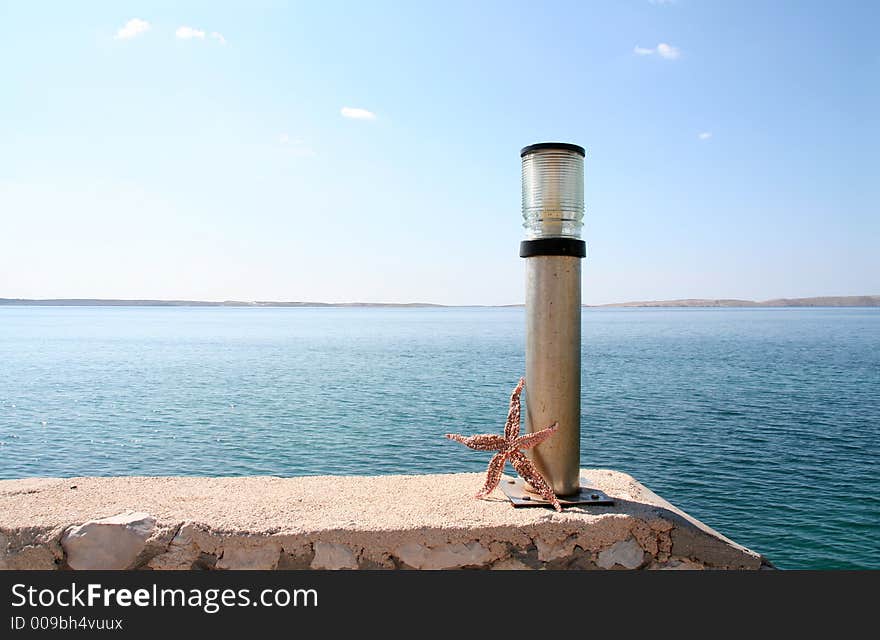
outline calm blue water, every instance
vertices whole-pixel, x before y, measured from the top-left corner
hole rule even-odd
[[[488,457],[442,439],[443,432],[502,431],[509,392],[524,369],[523,309],[297,309],[0,307],[0,477],[97,475],[370,474],[482,471]],[[631,309],[584,311],[583,465],[625,470],[686,511],[786,568],[880,568],[880,309]]]

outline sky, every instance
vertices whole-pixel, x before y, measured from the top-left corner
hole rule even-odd
[[[0,2],[0,297],[409,302],[452,304],[515,304],[524,300],[519,148],[539,141],[566,141],[586,147],[583,301],[590,304],[680,298],[748,298],[880,294],[880,47],[877,43],[880,5],[869,2],[784,2],[633,0],[598,2],[163,2]]]

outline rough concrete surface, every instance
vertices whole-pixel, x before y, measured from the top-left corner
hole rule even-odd
[[[482,474],[459,474],[367,477],[335,476],[287,478],[267,477],[190,478],[186,477],[131,477],[0,480],[0,569],[142,568],[147,569],[577,569],[756,569],[773,566],[758,554],[740,546],[674,507],[623,472],[583,469],[584,484],[600,489],[616,500],[613,506],[568,507],[561,515],[547,508],[513,508],[498,490],[487,501],[472,498],[484,480]]]

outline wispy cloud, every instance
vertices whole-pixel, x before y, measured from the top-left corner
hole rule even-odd
[[[135,18],[130,20],[122,27],[118,30],[114,38],[122,40],[134,38],[136,36],[149,30],[150,28],[150,23],[141,19]]]
[[[346,118],[361,120],[372,120],[376,119],[376,114],[363,108],[343,107],[340,111],[341,115]]]
[[[210,33],[210,37],[213,39],[217,40],[221,45],[225,45],[227,41],[226,41],[225,37],[220,33],[215,31]]]
[[[288,152],[295,156],[302,157],[313,157],[317,155],[317,153],[301,139],[291,139],[287,133],[282,133],[279,137],[279,141],[280,145],[288,149]]]
[[[707,131],[703,132],[699,132],[698,137],[700,140],[707,140],[711,138],[712,137],[712,133]]]
[[[651,48],[647,48],[636,45],[633,50],[634,54],[641,56],[652,55],[656,54],[665,59],[673,60],[679,58],[681,54],[680,49],[667,43],[660,43],[655,47]]]
[[[288,133],[282,133],[279,137],[279,141],[283,146],[288,144],[293,145],[300,145],[304,144],[304,141],[300,139],[291,139]]]
[[[659,43],[657,46],[657,53],[662,57],[668,59],[676,59],[680,57],[680,51],[677,47],[664,43]]]
[[[205,39],[205,31],[192,28],[188,26],[181,26],[176,30],[175,34],[177,38],[182,39],[191,39],[195,38],[200,39]]]

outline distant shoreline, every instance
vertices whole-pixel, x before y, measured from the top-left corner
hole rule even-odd
[[[160,307],[238,307],[251,308],[259,307],[292,308],[454,308],[458,307],[489,308],[523,307],[523,304],[496,305],[447,305],[428,303],[366,303],[354,302],[348,303],[259,301],[136,300],[102,299],[32,299],[0,298],[0,306],[137,306]],[[596,305],[582,305],[586,308],[735,308],[810,307],[880,307],[880,294],[859,296],[846,296],[795,298],[784,298],[761,301],[737,299],[685,299],[654,301],[637,301]]]

